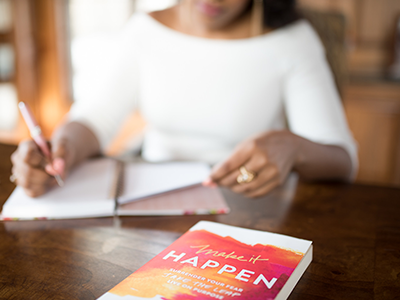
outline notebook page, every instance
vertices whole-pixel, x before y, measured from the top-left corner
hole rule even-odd
[[[112,180],[113,170],[115,163],[112,159],[98,159],[90,160],[76,167],[67,178],[63,187],[56,187],[42,196],[36,198],[32,198],[26,195],[21,187],[17,187],[12,194],[3,207],[2,218],[32,219],[37,218],[58,219],[71,218],[79,218],[99,216],[111,216],[114,206],[113,200],[107,199]]]
[[[152,195],[159,194],[165,192],[182,188],[200,183],[207,178],[210,172],[210,168],[206,163],[192,162],[171,162],[167,163],[156,164],[144,163],[137,163],[127,164],[125,168],[125,176],[123,193],[119,199],[119,203],[125,203],[146,197]]]

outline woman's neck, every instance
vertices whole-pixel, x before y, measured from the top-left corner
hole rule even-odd
[[[252,36],[252,28],[251,24],[252,20],[252,16],[251,11],[247,11],[230,23],[220,28],[213,28],[208,26],[197,19],[190,7],[182,5],[178,5],[162,11],[151,12],[149,15],[159,22],[168,27],[179,32],[190,35],[204,38],[215,39],[244,39]],[[267,33],[269,30],[264,29],[262,33]]]

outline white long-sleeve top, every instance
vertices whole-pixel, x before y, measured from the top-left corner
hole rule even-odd
[[[317,143],[341,146],[348,152],[355,167],[357,163],[356,146],[348,127],[332,75],[327,63],[323,47],[316,33],[307,21],[302,20],[258,37],[233,40],[219,40],[194,37],[170,29],[143,12],[133,15],[122,34],[115,59],[104,58],[101,71],[94,74],[87,88],[86,98],[76,102],[70,111],[69,120],[83,123],[95,133],[103,149],[107,146],[129,113],[139,109],[147,123],[142,150],[143,157],[148,161],[183,160],[197,160],[213,163],[226,159],[237,144],[257,133],[288,128],[294,133]]]

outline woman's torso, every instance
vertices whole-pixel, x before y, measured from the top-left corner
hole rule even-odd
[[[215,40],[192,37],[173,31],[154,20],[149,15],[141,15],[149,31],[145,41],[141,43],[138,57],[140,74],[139,108],[148,124],[144,146],[144,156],[151,160],[189,159],[194,158],[214,162],[218,161],[230,153],[235,145],[250,136],[268,130],[283,129],[285,125],[283,101],[283,92],[284,76],[291,61],[282,54],[286,41],[285,30],[279,30],[260,37],[238,40]],[[300,27],[306,25],[300,22],[295,26]]]

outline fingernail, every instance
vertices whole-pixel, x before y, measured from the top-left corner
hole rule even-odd
[[[55,176],[53,175],[57,175],[57,172],[52,165],[48,164],[45,167],[45,171],[49,174]]]
[[[203,186],[209,186],[212,182],[213,181],[209,178],[205,179],[202,183]]]
[[[53,161],[53,167],[58,174],[61,175],[64,173],[65,166],[65,162],[64,159],[60,158],[55,158]]]
[[[216,188],[218,185],[209,178],[208,178],[202,182],[202,185],[207,187]]]

